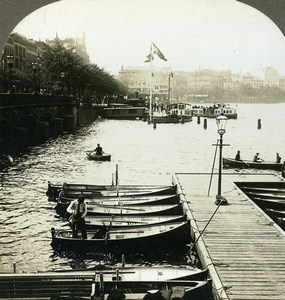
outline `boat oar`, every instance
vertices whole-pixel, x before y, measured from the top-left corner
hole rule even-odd
[[[242,161],[249,169],[249,164],[244,161],[245,160],[240,159],[240,161]]]

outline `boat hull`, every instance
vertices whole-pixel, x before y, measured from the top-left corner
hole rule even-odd
[[[131,196],[154,195],[162,195],[175,194],[177,191],[177,186],[175,185],[170,186],[148,185],[123,185],[119,186],[109,185],[101,185],[79,184],[66,184],[62,185],[54,184],[48,181],[48,188],[46,194],[49,198],[49,200],[53,201],[57,199],[62,190],[64,197],[77,198],[81,194],[82,194],[89,198],[96,197],[119,197]]]
[[[190,242],[190,221],[185,221],[183,222],[174,222],[167,224],[162,224],[150,226],[145,226],[130,228],[123,228],[113,229],[108,232],[104,238],[96,238],[96,231],[87,231],[87,239],[73,238],[71,230],[57,230],[52,229],[52,247],[58,249],[68,249],[75,248],[81,251],[85,251],[86,249],[97,252],[106,251],[118,254],[120,255],[128,253],[135,253],[153,254],[153,251],[166,251],[186,249],[186,245]]]
[[[101,161],[110,161],[111,159],[111,154],[104,153],[101,155],[97,155],[89,152],[85,153],[87,154],[87,158],[90,160]]]
[[[223,158],[223,167],[226,168],[245,168],[264,169],[268,169],[272,170],[281,171],[282,165],[282,163],[266,162],[254,162],[246,160],[237,161],[237,160],[229,158]]]

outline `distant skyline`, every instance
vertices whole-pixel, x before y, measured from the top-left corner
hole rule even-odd
[[[85,35],[87,49],[91,62],[111,73],[116,75],[122,66],[146,67],[148,64],[144,62],[149,51],[151,42],[155,43],[168,60],[164,61],[156,57],[153,63],[155,67],[166,67],[181,71],[194,71],[198,69],[231,70],[235,73],[248,73],[263,77],[265,67],[270,66],[278,70],[281,76],[285,74],[285,38],[279,29],[269,18],[250,6],[233,0],[87,0],[62,0],[39,9],[28,16],[19,23],[13,31],[24,35],[35,40],[54,39],[57,33],[59,38],[80,37]]]

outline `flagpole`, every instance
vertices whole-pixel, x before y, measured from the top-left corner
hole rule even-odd
[[[153,49],[152,44],[151,42],[150,51],[150,91],[149,108],[149,120],[151,124],[152,121],[153,112],[152,109],[152,67],[153,53]]]

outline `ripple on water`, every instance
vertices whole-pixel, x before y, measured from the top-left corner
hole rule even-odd
[[[119,184],[172,184],[172,175],[176,172],[211,172],[215,149],[212,145],[218,138],[215,120],[208,120],[208,126],[206,130],[194,120],[190,123],[169,125],[170,124],[158,124],[156,129],[144,122],[107,120],[103,122],[95,122],[86,128],[81,128],[74,134],[66,134],[56,139],[49,139],[46,143],[30,149],[22,155],[15,158],[15,165],[0,172],[0,210],[1,216],[0,239],[0,271],[10,272],[12,263],[16,260],[19,271],[30,271],[77,268],[100,264],[120,264],[121,258],[111,254],[99,253],[54,252],[50,244],[51,240],[50,227],[63,227],[65,223],[54,217],[55,213],[54,208],[55,204],[48,201],[45,194],[48,180],[56,183],[71,182],[79,182],[105,184],[111,184],[117,165],[119,170]],[[285,104],[271,105],[239,105],[239,116],[237,120],[228,120],[227,131],[223,140],[231,146],[224,148],[224,156],[233,157],[238,149],[242,152],[242,159],[251,159],[255,152],[259,152],[265,160],[274,160],[277,151],[285,159],[285,154],[284,150],[285,138],[282,128]],[[166,254],[161,261],[155,255],[147,258],[137,253],[126,257],[126,262],[134,264],[185,264],[185,255]],[[86,159],[86,150],[94,149],[98,142],[103,146],[103,150],[113,155],[110,162],[97,163]],[[257,130],[256,121],[261,118],[263,126],[261,130]],[[258,173],[265,173],[268,171],[258,171]],[[233,172],[240,173],[240,169]]]

